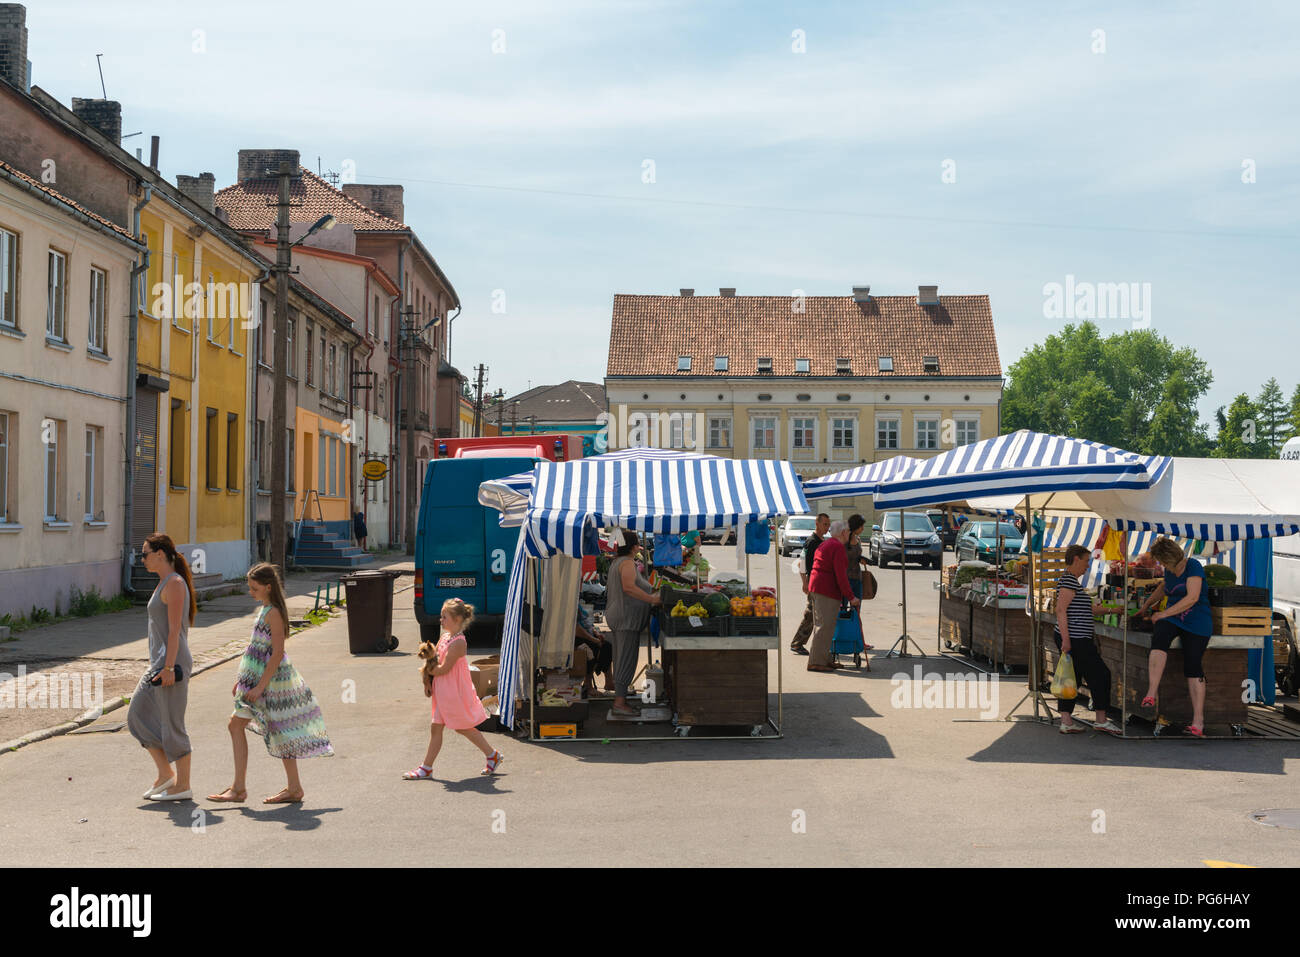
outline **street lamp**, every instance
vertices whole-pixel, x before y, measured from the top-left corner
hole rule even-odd
[[[337,224],[337,218],[332,214],[326,214],[316,221],[308,230],[305,234],[296,241],[290,244],[290,248],[300,245],[311,236],[317,232],[323,230],[327,231],[333,229]]]

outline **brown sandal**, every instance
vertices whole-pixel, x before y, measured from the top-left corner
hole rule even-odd
[[[305,797],[305,793],[300,793],[296,796],[291,795],[282,798],[278,795],[284,794],[287,789],[283,789],[278,794],[263,799],[263,804],[281,804],[302,803]]]
[[[207,800],[222,803],[244,803],[247,799],[247,790],[237,790],[232,787],[228,787],[221,792],[208,795]],[[223,796],[228,793],[233,796],[228,797]]]

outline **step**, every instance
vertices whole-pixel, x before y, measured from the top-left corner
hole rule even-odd
[[[295,568],[314,569],[350,569],[362,567],[371,564],[371,559],[366,556],[359,555],[346,557],[313,557],[307,558],[300,556],[294,562]]]

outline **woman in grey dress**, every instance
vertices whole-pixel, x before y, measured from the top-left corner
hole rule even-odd
[[[143,795],[147,799],[166,801],[190,800],[192,796],[190,781],[190,741],[185,728],[187,690],[192,670],[192,660],[187,641],[188,628],[193,622],[197,607],[190,570],[185,557],[177,551],[171,538],[155,532],[145,540],[141,552],[146,569],[161,579],[148,604],[149,671],[142,678],[131,698],[128,715],[128,730],[149,752],[157,767],[156,781]],[[178,665],[181,673],[180,680],[175,676]]]
[[[614,714],[632,716],[639,713],[628,706],[626,698],[635,673],[640,634],[649,622],[650,607],[661,603],[661,597],[638,572],[634,559],[640,541],[634,531],[622,530],[622,542],[617,549],[617,557],[611,562],[607,576],[607,603],[605,618],[612,635],[614,654],[615,699],[610,709]]]

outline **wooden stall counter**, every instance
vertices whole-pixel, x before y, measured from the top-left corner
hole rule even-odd
[[[1158,691],[1157,708],[1140,708],[1148,683],[1148,659],[1152,638],[1151,633],[1129,631],[1126,671],[1124,667],[1124,633],[1122,628],[1097,623],[1095,627],[1095,642],[1112,675],[1111,707],[1118,711],[1122,706],[1121,694],[1127,699],[1127,712],[1154,721],[1160,718],[1179,729],[1191,722],[1192,709],[1183,668],[1183,658],[1179,639],[1172,642]],[[1206,678],[1205,733],[1212,736],[1225,736],[1242,733],[1248,717],[1248,705],[1243,699],[1246,689],[1248,651],[1262,648],[1266,637],[1251,635],[1217,635],[1212,637],[1202,660]],[[1045,673],[1050,681],[1059,656],[1053,636],[1055,615],[1043,614],[1043,645],[1046,662]]]
[[[683,636],[661,636],[667,695],[675,713],[679,727],[706,726],[748,726],[760,730],[768,721],[768,650],[779,648],[779,636]]]

